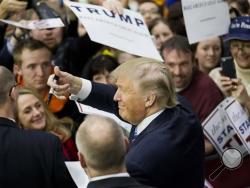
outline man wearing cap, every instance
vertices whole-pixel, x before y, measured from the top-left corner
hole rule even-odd
[[[250,92],[250,19],[249,15],[244,17],[237,17],[232,20],[229,28],[229,32],[224,38],[224,42],[229,42],[229,49],[232,56],[232,60],[236,70],[236,74],[237,78],[231,78],[223,75],[221,67],[215,69],[210,72],[210,76],[216,83],[224,94],[226,96],[233,96],[237,98],[237,96],[235,96],[235,92],[244,86],[246,89],[249,96]],[[237,169],[233,170],[227,169],[223,170],[216,179],[212,182],[210,182],[215,188],[220,187],[230,187],[235,188],[242,187],[246,187],[250,185],[249,173],[250,165],[250,160],[249,155],[244,157],[242,165]],[[206,173],[207,176],[213,172],[220,164],[220,160],[210,161],[210,165],[207,164]],[[243,104],[244,105],[249,104],[246,100]],[[244,97],[247,98],[247,96]]]

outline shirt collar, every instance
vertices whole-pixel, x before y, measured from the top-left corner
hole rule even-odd
[[[7,117],[6,118],[16,123],[15,119]]]
[[[115,173],[117,174],[112,174],[100,176],[95,177],[91,178],[90,177],[90,181],[95,181],[109,178],[116,177],[129,177],[129,174],[127,173]]]
[[[147,117],[141,122],[137,125],[136,130],[137,135],[139,135],[143,130],[147,128],[150,123],[166,109],[163,109]]]

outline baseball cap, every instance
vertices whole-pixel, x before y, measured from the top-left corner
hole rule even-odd
[[[243,16],[241,17],[237,17],[232,19],[229,28],[229,30],[228,34],[222,39],[225,41],[233,40],[234,39],[246,41],[250,41],[250,16]]]

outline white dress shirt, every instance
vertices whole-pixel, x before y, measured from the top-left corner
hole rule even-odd
[[[90,182],[93,181],[103,180],[104,179],[116,177],[130,177],[128,173],[115,173],[117,174],[112,174],[100,176],[95,177],[91,178],[90,177]]]

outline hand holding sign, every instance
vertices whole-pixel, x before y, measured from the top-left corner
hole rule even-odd
[[[102,7],[104,7],[115,13],[119,14],[123,14],[123,7],[120,1],[118,0],[105,0],[102,5],[104,6]]]
[[[0,7],[0,18],[3,19],[9,14],[7,13],[14,12],[18,12],[25,9],[27,5],[28,2],[26,1],[10,0],[3,0],[2,2],[1,0]]]

